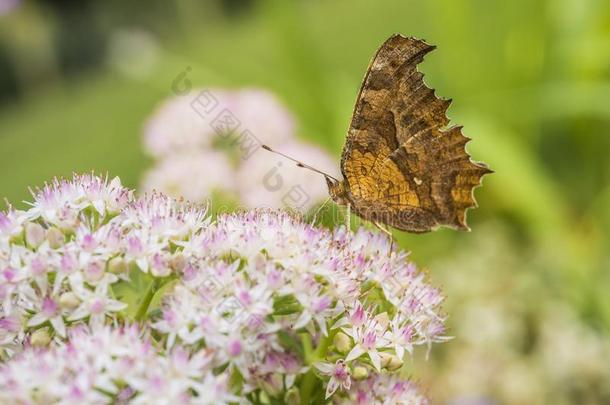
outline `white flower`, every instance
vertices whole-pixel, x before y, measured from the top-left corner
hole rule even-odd
[[[344,360],[338,360],[335,364],[320,362],[315,363],[314,366],[324,375],[331,376],[327,384],[326,393],[326,399],[333,395],[340,386],[344,390],[349,390],[351,385],[351,378],[350,371]]]
[[[346,357],[346,361],[352,361],[364,354],[368,354],[372,364],[378,372],[381,371],[381,358],[378,349],[387,347],[388,342],[383,335],[384,328],[375,320],[372,320],[361,326],[349,329],[345,329],[346,333],[354,339],[355,345]]]
[[[31,209],[27,211],[27,217],[32,220],[40,217],[48,223],[63,228],[73,226],[79,211],[90,206],[96,210],[101,216],[118,212],[131,198],[132,192],[122,187],[119,179],[115,178],[109,182],[107,178],[103,179],[92,174],[75,175],[72,181],[57,179],[39,189],[32,192],[34,199]]]
[[[352,385],[350,390],[345,398],[336,402],[337,404],[376,405],[392,405],[397,404],[420,405],[428,405],[429,401],[419,390],[413,382],[402,379],[395,375],[381,374],[371,376],[365,380],[359,381]]]
[[[151,324],[152,327],[167,335],[167,345],[170,349],[174,344],[178,336],[183,343],[192,344],[203,338],[204,334],[201,327],[198,323],[201,318],[209,309],[204,307],[200,298],[188,288],[178,285],[174,290],[168,306],[163,311],[162,318],[158,321]]]
[[[31,318],[27,323],[27,327],[38,326],[45,322],[49,321],[58,335],[61,337],[66,337],[66,330],[62,315],[58,303],[52,298],[47,296],[43,298],[41,305],[40,311]]]
[[[126,308],[127,304],[109,297],[108,292],[108,282],[99,282],[93,291],[85,287],[82,281],[73,283],[74,292],[82,302],[72,313],[69,318],[70,321],[79,320],[89,316],[89,324],[98,326],[103,324],[106,317],[111,315]]]
[[[412,326],[400,321],[398,317],[395,317],[391,323],[391,330],[385,333],[385,337],[388,341],[388,345],[393,347],[397,356],[402,360],[405,352],[412,353],[413,347],[412,337],[414,333]]]
[[[192,387],[198,395],[194,402],[198,404],[206,405],[227,404],[231,403],[243,402],[243,400],[236,396],[230,393],[228,386],[228,379],[226,374],[215,376],[210,373],[205,375],[202,382],[198,382]]]
[[[343,309],[341,305],[335,306],[333,303],[333,299],[330,294],[323,293],[315,290],[317,286],[304,284],[305,288],[295,292],[295,297],[303,307],[302,313],[295,323],[294,327],[299,329],[307,325],[311,320],[315,321],[323,335],[327,336],[327,323],[329,319],[333,319],[337,315],[341,313]]]
[[[22,224],[26,219],[22,212],[14,210],[11,206],[9,206],[7,212],[0,212],[0,246],[7,244],[11,238],[20,234],[23,230]]]

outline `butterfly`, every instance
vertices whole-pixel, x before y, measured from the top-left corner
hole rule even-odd
[[[479,185],[484,175],[493,172],[485,164],[472,161],[464,147],[470,139],[462,135],[462,126],[450,126],[446,112],[452,100],[436,97],[434,90],[426,86],[417,65],[423,61],[424,56],[436,48],[416,38],[393,35],[382,44],[370,63],[357,98],[341,159],[342,181],[296,160],[298,166],[313,170],[325,176],[331,198],[339,205],[346,206],[361,218],[372,222],[385,231],[384,225],[404,231],[416,233],[428,232],[442,226],[467,230],[466,211],[476,205],[472,190]],[[276,152],[264,144],[265,149]]]

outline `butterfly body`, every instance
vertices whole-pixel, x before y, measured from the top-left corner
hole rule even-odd
[[[418,39],[396,35],[389,38],[378,50],[369,67],[358,96],[341,161],[342,181],[327,178],[330,196],[337,204],[348,205],[359,216],[374,223],[383,224],[408,232],[426,232],[442,225],[460,229],[468,229],[465,219],[466,209],[476,206],[472,190],[480,183],[483,175],[491,172],[485,164],[472,162],[465,149],[468,139],[463,135],[460,127],[448,127],[449,121],[445,113],[452,100],[436,98],[433,89],[428,88],[423,81],[423,74],[417,70],[417,65],[433,47]]]

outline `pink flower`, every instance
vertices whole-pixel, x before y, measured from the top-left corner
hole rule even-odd
[[[58,335],[62,337],[66,337],[66,329],[65,324],[57,302],[52,298],[47,296],[42,299],[39,312],[36,314],[28,321],[27,326],[33,327],[38,326],[47,321],[49,321]]]
[[[369,322],[359,327],[355,327],[345,331],[355,340],[355,345],[346,357],[346,361],[351,361],[358,358],[363,354],[367,354],[371,362],[377,371],[381,372],[381,360],[378,349],[387,347],[388,342],[383,335],[383,328],[375,321],[369,321]]]
[[[349,390],[351,385],[351,378],[350,371],[344,360],[338,360],[335,364],[320,362],[313,364],[323,375],[331,376],[327,384],[326,393],[326,400],[335,393],[338,388],[342,388],[344,390]]]
[[[367,405],[372,404],[387,405],[398,404],[421,405],[428,405],[429,401],[419,390],[416,384],[408,380],[402,379],[395,375],[382,374],[378,375],[374,375],[353,384],[344,401],[337,402],[345,405],[350,404]]]

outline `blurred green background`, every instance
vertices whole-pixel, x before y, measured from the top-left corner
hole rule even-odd
[[[192,86],[262,86],[276,93],[297,116],[300,136],[328,149],[338,159],[362,76],[375,49],[393,32],[423,38],[438,47],[419,68],[426,73],[426,82],[442,96],[454,98],[448,115],[474,140],[467,146],[474,159],[487,162],[495,171],[476,192],[480,208],[469,213],[471,234],[442,230],[426,235],[396,235],[418,264],[429,269],[431,281],[442,286],[448,297],[446,308],[454,341],[434,348],[429,362],[416,355],[413,373],[428,389],[435,403],[465,404],[610,403],[610,31],[610,3],[606,0],[478,0],[374,1],[356,0],[246,1],[38,1],[0,0],[0,195],[17,204],[28,197],[28,188],[58,175],[91,170],[120,176],[126,185],[136,187],[143,171],[150,165],[141,148],[142,125],[158,103],[172,94],[172,82],[188,67]]]

